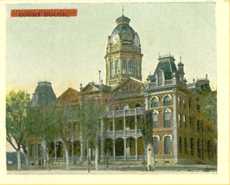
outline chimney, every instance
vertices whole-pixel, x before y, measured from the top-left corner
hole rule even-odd
[[[103,83],[102,79],[101,78],[101,70],[97,71],[99,72],[99,84],[102,85]]]

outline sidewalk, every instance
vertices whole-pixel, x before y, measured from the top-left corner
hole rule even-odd
[[[96,171],[94,167],[92,165],[90,169],[90,174],[110,174],[110,173],[114,174],[119,173],[117,174],[130,173],[139,173],[143,174],[148,173],[156,173],[160,172],[160,173],[164,172],[169,173],[174,173],[181,172],[188,173],[195,172],[193,173],[202,172],[210,172],[215,173],[217,169],[217,167],[213,165],[183,165],[177,164],[179,165],[169,166],[157,166],[151,171],[150,172],[146,170],[146,168],[142,165],[123,165],[119,166],[115,165],[111,165],[107,166],[103,165],[99,165],[99,169]],[[54,174],[58,173],[63,174],[88,174],[88,171],[87,166],[70,166],[70,170],[65,170],[64,166],[59,168],[53,169],[40,169],[36,168],[32,169],[18,171],[16,170],[8,170],[8,174]]]

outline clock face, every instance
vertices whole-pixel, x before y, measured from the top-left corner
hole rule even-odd
[[[115,35],[113,35],[112,39],[113,43],[118,43],[119,41],[119,35],[117,34]]]

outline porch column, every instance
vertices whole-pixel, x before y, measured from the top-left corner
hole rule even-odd
[[[135,137],[135,159],[138,160],[138,149],[137,146],[138,148],[137,141],[137,137]]]
[[[124,109],[123,122],[123,132],[124,146],[124,160],[128,159],[127,158],[126,153],[126,118],[125,111]]]
[[[124,136],[124,160],[127,160],[126,145],[126,138]]]
[[[113,123],[112,127],[113,125],[113,159],[115,160],[116,153],[115,152],[115,111],[113,111],[113,120],[112,125]]]
[[[113,159],[116,160],[116,156],[115,143],[115,137],[113,140]]]
[[[135,159],[137,160],[138,159],[137,148],[137,110],[135,107]]]
[[[83,161],[84,154],[84,150],[83,152],[84,149],[83,144],[83,138],[81,134],[80,136],[80,161]]]
[[[40,159],[39,152],[39,144],[35,144],[36,156],[36,165],[39,165],[39,157]]]
[[[101,134],[100,132],[101,140],[100,139],[101,143],[101,153],[100,151],[101,154],[100,159],[104,159],[104,142],[103,133],[104,127],[104,123],[103,119],[101,119],[100,128],[101,126],[100,130]]]
[[[72,149],[71,154],[72,161],[74,164],[74,140],[72,140],[71,145],[71,151]]]
[[[173,129],[172,142],[173,148],[172,146],[173,151],[171,152],[173,152],[173,156],[176,163],[178,160],[178,155],[177,151],[178,147],[176,146],[178,146],[177,141],[177,112],[176,107],[177,109],[176,102],[176,96],[177,95],[173,94]]]
[[[124,109],[123,120],[123,133],[125,137],[126,134],[126,116],[125,111]]]
[[[72,123],[72,133],[71,146],[71,151],[72,149],[71,153],[72,163],[74,163],[74,143],[75,139],[74,135],[75,131],[75,126],[73,121]]]
[[[57,157],[57,153],[56,140],[54,142],[54,159],[56,163]]]

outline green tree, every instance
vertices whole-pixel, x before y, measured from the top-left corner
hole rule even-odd
[[[29,114],[28,113],[30,123],[29,132],[29,137],[32,138],[36,138],[39,144],[40,143],[41,143],[42,155],[42,163],[43,167],[48,167],[49,159],[48,145],[56,139],[58,128],[57,122],[56,109],[55,105],[49,105],[45,106],[42,106],[30,107]]]
[[[213,92],[205,92],[201,94],[201,109],[202,113],[206,116],[206,118],[216,124],[217,122],[217,100],[216,91],[211,91]]]
[[[21,152],[22,150],[26,156],[27,153],[26,147],[28,132],[27,127],[29,122],[27,117],[28,113],[28,108],[30,101],[30,95],[23,91],[14,92],[16,91],[10,91],[6,98],[6,132],[7,140],[16,151],[17,153],[17,169],[20,170],[21,168]]]

